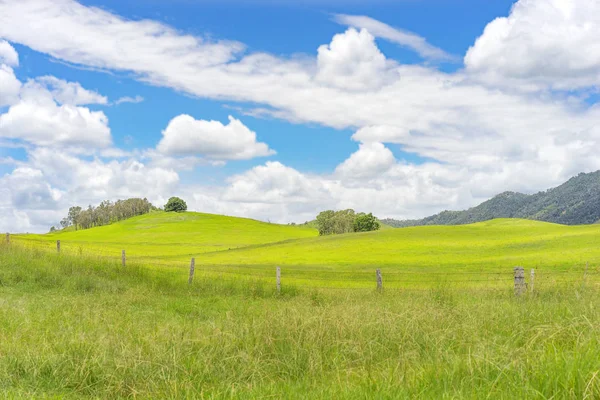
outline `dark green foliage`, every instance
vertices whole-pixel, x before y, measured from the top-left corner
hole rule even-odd
[[[315,223],[320,235],[341,234],[355,232],[363,232],[377,230],[380,228],[380,224],[376,217],[371,214],[366,214],[362,213],[356,214],[354,210],[350,209],[338,211],[329,210],[321,212],[316,218]]]
[[[333,218],[336,212],[332,210],[322,211],[317,217],[316,220],[317,229],[319,230],[319,235],[327,235],[334,234],[333,223]]]
[[[376,217],[374,217],[372,213],[367,214],[361,213],[356,216],[354,223],[354,232],[364,232],[375,231],[380,229],[380,224]]]
[[[106,225],[136,216],[145,214],[157,209],[146,199],[132,198],[125,200],[119,200],[114,203],[107,200],[102,202],[99,206],[95,207],[89,205],[88,209],[84,210],[80,207],[72,207],[69,209],[68,216],[61,221],[62,228],[73,226],[77,229],[86,229],[94,227]]]
[[[563,184],[555,188],[532,195],[510,192],[503,193],[473,208],[463,211],[447,211],[419,220],[409,220],[399,221],[391,219],[386,219],[382,222],[395,227],[401,227],[431,225],[455,225],[473,223],[498,218],[520,218],[558,223],[568,225],[591,224],[600,221],[600,171],[592,173],[582,173]]]
[[[176,197],[171,197],[168,201],[164,208],[166,212],[183,212],[187,210],[187,205],[185,201],[180,198]]]

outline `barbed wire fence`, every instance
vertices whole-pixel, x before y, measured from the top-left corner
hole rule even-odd
[[[195,275],[200,272],[204,278],[262,281],[268,285],[270,281],[279,293],[288,284],[305,289],[324,290],[376,290],[380,292],[416,288],[442,286],[446,288],[458,287],[491,288],[513,288],[516,296],[532,293],[550,286],[554,287],[558,285],[586,287],[600,287],[600,268],[591,266],[588,262],[563,268],[537,266],[526,271],[524,267],[508,265],[505,271],[479,269],[466,271],[430,271],[422,267],[414,267],[410,270],[400,270],[391,266],[375,268],[367,271],[365,266],[360,266],[358,271],[340,271],[310,267],[283,265],[264,266],[216,265],[201,265],[197,263],[198,256],[191,257],[188,263],[181,260],[179,255],[170,260],[137,254],[132,255],[124,249],[117,253],[112,249],[95,249],[88,253],[81,242],[65,247],[61,240],[57,240],[55,250],[57,254],[64,254],[72,256],[93,256],[103,260],[120,261],[121,266],[125,268],[129,265],[144,265],[165,268],[185,274],[189,285],[193,285]],[[41,244],[53,244],[47,241],[19,243],[23,247],[40,250]],[[11,237],[7,232],[4,243],[11,245]]]

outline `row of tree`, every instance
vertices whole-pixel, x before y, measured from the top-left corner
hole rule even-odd
[[[78,206],[70,208],[66,217],[62,219],[60,223],[63,228],[73,226],[77,229],[86,229],[94,227],[106,225],[136,216],[145,214],[158,209],[145,198],[130,198],[132,199],[119,200],[114,203],[108,200],[104,201],[97,207],[89,206],[85,210]]]
[[[316,225],[320,235],[324,235],[339,234],[355,232],[365,232],[379,230],[381,225],[377,218],[371,213],[367,214],[363,213],[355,213],[355,211],[351,209],[336,211],[330,210],[324,211],[319,214],[316,219]]]

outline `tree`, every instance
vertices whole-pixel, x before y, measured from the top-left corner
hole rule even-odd
[[[341,234],[354,232],[355,211],[351,209],[347,209],[336,212],[333,218],[333,233],[337,234]]]
[[[50,228],[50,232],[55,232],[56,230],[55,226],[53,226]]]
[[[320,236],[334,234],[334,220],[335,212],[332,210],[328,210],[320,213],[316,218],[316,223],[318,231]]]
[[[367,214],[362,213],[357,215],[354,221],[354,232],[363,232],[374,231],[379,230],[381,225],[377,218],[371,213]]]
[[[180,198],[176,197],[171,197],[165,206],[165,211],[168,212],[174,211],[175,212],[183,212],[187,210],[187,205],[185,201]]]
[[[69,209],[67,218],[69,226],[74,225],[76,230],[77,230],[78,220],[80,215],[82,211],[82,208],[78,206],[74,207],[70,207]]]

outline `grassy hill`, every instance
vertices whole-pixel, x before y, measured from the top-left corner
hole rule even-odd
[[[462,227],[431,227],[400,230],[413,233],[396,236],[395,231],[340,237],[296,239],[292,242],[208,253],[200,257],[223,257],[221,273],[210,275],[201,262],[193,286],[187,284],[187,268],[151,268],[145,264],[122,267],[117,260],[23,248],[19,237],[11,246],[0,244],[0,391],[5,398],[278,398],[343,399],[520,398],[599,398],[600,310],[597,268],[591,266],[584,286],[583,269],[562,269],[567,265],[597,254],[598,227],[571,227],[507,220]],[[225,263],[235,262],[249,274],[258,263],[286,257],[288,263],[316,264],[322,256],[331,269],[316,268],[295,286],[289,276],[292,264],[284,265],[282,294],[275,293],[273,264],[267,267],[271,280],[247,279],[228,274]],[[540,269],[535,292],[517,300],[513,294],[510,268],[517,260],[501,260],[502,253],[539,256]],[[346,284],[364,277],[350,263],[353,256],[369,267],[370,289],[317,290],[303,283],[315,278]],[[486,277],[479,288],[470,288],[466,282],[479,281],[483,275],[473,265],[494,265],[501,269],[502,285],[495,286]],[[394,289],[389,275],[393,270],[414,272],[401,277],[422,282],[426,287]],[[375,293],[373,267],[383,265],[385,292]],[[464,270],[455,276],[458,267],[443,262],[447,256],[455,263],[465,259]],[[433,281],[435,273],[456,279],[454,287],[443,280]],[[83,233],[102,237],[100,228]],[[553,257],[570,261],[563,265]],[[50,242],[37,242],[43,248]]]
[[[434,225],[453,225],[466,224],[498,218],[519,218],[551,222],[569,225],[590,224],[600,221],[600,170],[589,174],[582,173],[557,187],[531,195],[512,192],[504,192],[477,206],[464,211],[444,211],[438,214],[421,219],[399,221],[391,219],[386,219],[382,221],[395,227]]]
[[[56,240],[61,240],[61,250],[66,253],[81,254],[81,253],[110,256],[120,255],[122,249],[126,250],[128,255],[141,261],[180,259],[188,259],[193,256],[207,252],[221,251],[246,246],[317,236],[319,232],[309,227],[303,227],[272,224],[249,219],[193,212],[177,213],[154,212],[109,225],[90,229],[76,231],[72,230],[42,235],[14,235],[15,240],[37,246],[53,246]]]
[[[195,256],[198,273],[209,276],[272,281],[275,266],[283,267],[286,282],[307,287],[372,287],[374,269],[384,269],[387,287],[403,287],[429,280],[433,277],[447,281],[463,281],[466,273],[477,273],[484,284],[493,284],[500,277],[503,284],[509,284],[513,267],[537,268],[539,272],[577,270],[578,279],[585,263],[600,264],[600,225],[569,226],[517,219],[500,219],[462,226],[431,226],[319,237],[313,228],[276,225],[245,219],[194,213],[157,213],[138,217],[113,225],[81,231],[42,235],[16,236],[14,241],[53,251],[57,239],[61,240],[62,253],[66,254],[103,256],[120,261],[121,249],[126,249],[128,262],[179,270],[182,276],[186,274],[190,258]]]
[[[6,398],[351,398],[599,398],[600,322],[600,225],[568,226],[522,220],[503,219],[463,226],[432,226],[323,237],[317,237],[314,229],[267,224],[250,220],[195,213],[175,214],[158,213],[143,216],[105,227],[46,235],[16,235],[10,245],[0,243],[0,389]],[[535,291],[517,299],[513,293],[512,266],[536,267]],[[187,282],[190,253],[197,257],[196,274],[192,286]],[[384,293],[375,292],[375,268],[383,269]],[[275,292],[275,265],[282,266],[282,293]],[[120,266],[120,248],[128,249],[128,266]],[[62,240],[62,254],[53,251],[56,239]]]

